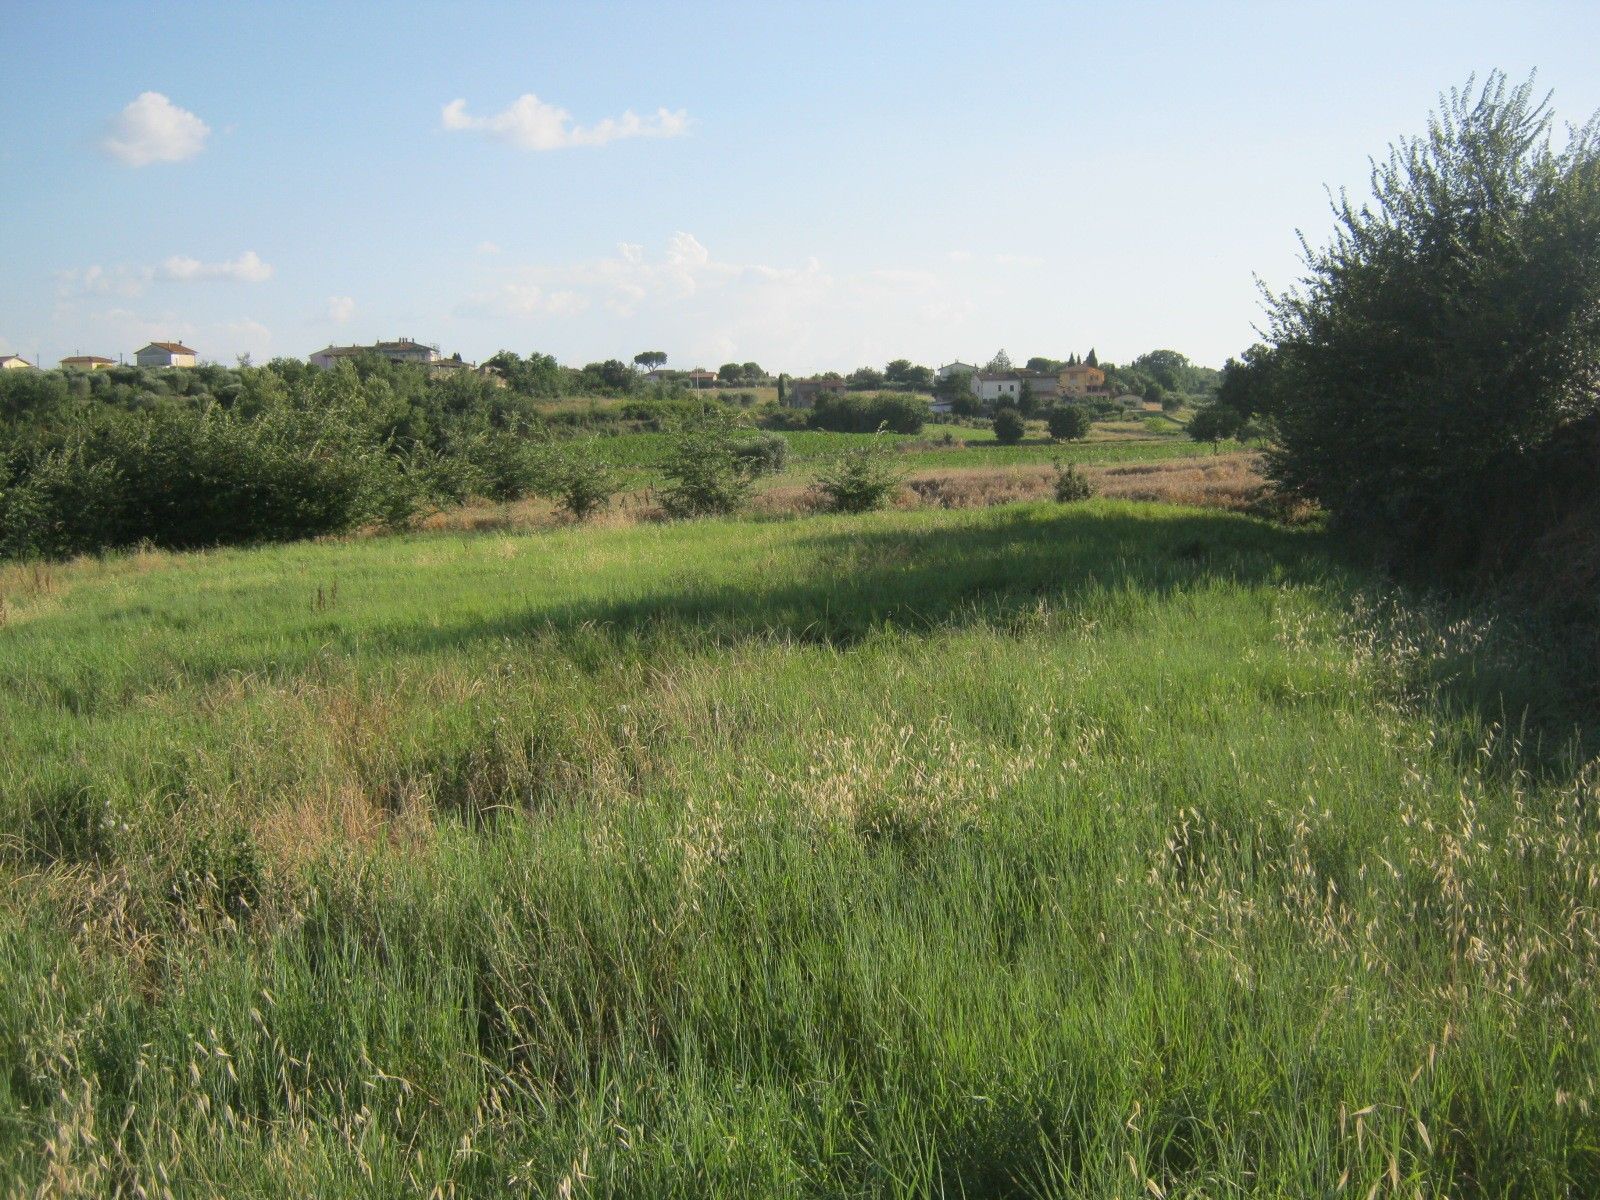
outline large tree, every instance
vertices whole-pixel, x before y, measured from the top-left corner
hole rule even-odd
[[[665,365],[668,359],[667,353],[657,350],[649,350],[636,355],[633,360],[634,364],[647,371],[656,369]]]
[[[1416,548],[1454,538],[1470,556],[1469,544],[1491,534],[1492,509],[1553,510],[1551,499],[1527,500],[1544,488],[1544,454],[1564,426],[1600,415],[1600,130],[1595,118],[1554,147],[1548,98],[1535,98],[1531,79],[1513,87],[1495,73],[1479,88],[1470,82],[1443,99],[1424,136],[1400,140],[1372,169],[1372,200],[1358,203],[1342,195],[1333,204],[1336,231],[1326,247],[1307,251],[1302,285],[1270,299],[1270,331],[1281,371],[1273,410],[1278,444],[1269,468],[1280,483],[1314,497],[1348,523],[1395,533]]]

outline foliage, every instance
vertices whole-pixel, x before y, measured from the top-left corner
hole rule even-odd
[[[1003,347],[989,360],[984,369],[989,372],[1000,372],[1009,371],[1013,369],[1011,360]]]
[[[1193,440],[1214,443],[1237,436],[1243,424],[1243,420],[1235,410],[1219,403],[1214,402],[1197,409],[1191,416],[1186,427],[1187,433]]]
[[[869,396],[850,394],[839,395],[819,394],[809,416],[811,426],[816,429],[844,432],[868,433],[885,426],[894,433],[913,434],[921,432],[928,415],[926,399],[907,393],[881,393]]]
[[[816,487],[822,499],[824,509],[831,512],[858,513],[882,508],[894,497],[906,472],[896,464],[896,447],[879,432],[864,444],[845,451],[818,475]]]
[[[993,430],[997,441],[1004,445],[1014,445],[1020,442],[1026,434],[1026,425],[1021,415],[1015,407],[1002,406],[995,413],[993,419]]]
[[[1094,494],[1093,486],[1075,464],[1056,459],[1054,465],[1053,495],[1058,503],[1070,503],[1090,499]]]
[[[887,386],[893,389],[926,392],[932,389],[934,381],[934,373],[931,368],[915,365],[906,359],[897,359],[888,363],[884,370],[884,381]]]
[[[771,431],[746,435],[737,441],[734,447],[734,453],[753,477],[780,474],[787,464],[789,456],[789,442],[780,432]]]
[[[674,434],[663,470],[666,481],[658,496],[665,512],[674,519],[732,514],[746,502],[761,460],[741,453],[750,440],[725,418],[710,415]]]
[[[214,407],[126,413],[103,408],[89,410],[9,451],[0,481],[0,551],[9,556],[58,558],[139,544],[184,548],[284,540],[344,532],[369,521],[394,522],[409,514],[417,496],[398,460],[384,451],[359,403],[324,408],[281,404],[252,417]]]
[[[657,350],[651,350],[638,353],[633,360],[634,364],[646,371],[659,369],[665,365],[668,360],[668,353]]]
[[[936,398],[949,403],[953,414],[959,416],[976,416],[982,406],[973,391],[973,373],[964,371],[954,371],[934,383],[933,393]]]
[[[1358,206],[1344,196],[1333,205],[1336,231],[1326,247],[1307,251],[1305,283],[1271,299],[1272,366],[1284,379],[1270,390],[1277,445],[1269,469],[1281,487],[1317,500],[1339,520],[1448,568],[1472,564],[1507,528],[1559,521],[1571,501],[1556,492],[1547,454],[1559,454],[1560,433],[1600,409],[1600,121],[1573,131],[1562,150],[1552,148],[1550,104],[1534,97],[1531,79],[1512,88],[1499,73],[1445,96],[1422,137],[1401,140],[1372,170],[1372,201]]]
[[[722,365],[717,371],[719,382],[728,385],[736,385],[740,384],[755,385],[763,383],[767,375],[756,362],[736,363],[730,362]]]
[[[594,438],[545,443],[535,453],[535,489],[539,494],[556,501],[564,511],[580,521],[607,507],[624,485],[623,476],[597,452]]]
[[[1091,416],[1080,404],[1064,403],[1052,407],[1047,414],[1047,426],[1051,438],[1060,441],[1081,440],[1087,436],[1092,426]]]

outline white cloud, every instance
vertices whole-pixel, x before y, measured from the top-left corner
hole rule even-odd
[[[271,277],[274,269],[253,251],[246,251],[234,260],[208,263],[186,256],[171,256],[162,263],[159,272],[162,279],[185,282],[199,282],[215,280],[255,283],[263,282]]]
[[[577,292],[570,290],[549,291],[533,282],[505,282],[495,289],[474,295],[457,308],[458,315],[472,317],[523,318],[541,315],[571,316],[588,308],[588,300]]]
[[[513,319],[598,308],[605,313],[606,340],[616,338],[620,321],[636,322],[640,337],[673,342],[675,359],[713,364],[730,358],[775,356],[786,370],[805,369],[807,363],[857,365],[878,360],[880,339],[909,347],[925,334],[928,308],[953,301],[959,294],[931,272],[890,269],[835,276],[813,257],[794,267],[722,261],[692,233],[680,231],[654,256],[635,243],[620,243],[614,255],[566,265],[529,267],[505,276],[493,291],[474,296],[456,310],[459,317]]]
[[[501,253],[503,247],[492,241],[486,240],[479,243],[475,248],[475,252],[482,255],[495,255]]]
[[[66,299],[83,295],[111,295],[127,298],[139,297],[146,291],[151,277],[151,269],[118,264],[108,268],[95,264],[85,268],[65,270],[57,273],[57,293],[59,298]]]
[[[108,123],[107,135],[100,145],[107,154],[128,166],[140,167],[159,162],[179,162],[193,157],[200,153],[210,132],[209,126],[195,114],[174,104],[164,94],[148,91],[141,94]]]
[[[547,103],[527,92],[502,112],[483,117],[468,115],[465,99],[457,99],[442,107],[441,117],[444,130],[477,132],[528,150],[543,151],[579,146],[597,146],[618,140],[637,137],[675,137],[686,133],[689,122],[687,112],[660,108],[654,115],[642,117],[630,110],[617,117],[608,117],[591,126],[573,124],[571,113],[557,105]]]
[[[330,296],[327,302],[327,315],[331,320],[341,323],[348,321],[355,312],[355,303],[352,297],[346,296]]]

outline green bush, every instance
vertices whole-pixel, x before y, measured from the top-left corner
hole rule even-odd
[[[754,475],[754,464],[741,455],[740,448],[748,441],[724,417],[707,417],[676,434],[663,469],[668,484],[659,492],[660,503],[669,517],[684,518],[730,514],[737,511],[747,499]]]
[[[856,433],[870,433],[883,428],[895,433],[914,435],[921,432],[928,417],[927,399],[917,395],[902,393],[882,393],[867,395],[849,393],[840,395],[820,394],[808,417],[811,428],[835,432]]]
[[[772,407],[761,412],[756,419],[761,428],[774,431],[797,432],[811,428],[809,410],[783,407]]]
[[[883,508],[897,491],[905,473],[894,465],[895,448],[880,433],[864,445],[844,452],[819,474],[816,485],[824,510],[851,514]]]
[[[388,454],[355,412],[278,406],[257,417],[244,417],[214,407],[199,411],[179,407],[133,413],[93,408],[11,453],[0,501],[0,546],[11,557],[61,557],[145,543],[180,548],[277,541],[346,531],[373,520],[394,520],[409,513],[416,494],[398,458]]]
[[[734,453],[746,467],[753,476],[772,475],[780,473],[788,463],[789,447],[788,442],[781,434],[774,432],[760,432],[745,438],[735,444]]]
[[[534,464],[534,491],[557,502],[562,509],[579,521],[608,506],[622,486],[621,476],[598,455],[592,440],[562,442],[540,446],[531,456]]]
[[[1074,464],[1055,460],[1054,465],[1055,477],[1053,483],[1054,498],[1061,503],[1077,502],[1091,498],[1094,493],[1092,485]]]
[[[1020,413],[1014,408],[1008,406],[997,409],[992,422],[996,440],[1003,445],[1014,445],[1022,440],[1026,432],[1026,425]]]
[[[1320,502],[1339,523],[1434,571],[1500,570],[1591,498],[1581,484],[1569,494],[1553,490],[1566,434],[1600,409],[1600,124],[1593,122],[1552,147],[1553,115],[1528,81],[1511,89],[1497,73],[1482,86],[1452,91],[1419,138],[1401,140],[1372,170],[1373,203],[1339,200],[1332,241],[1307,255],[1304,283],[1271,302],[1274,447],[1268,472],[1283,489]]]
[[[1088,412],[1080,406],[1068,403],[1052,407],[1047,416],[1047,425],[1051,438],[1057,440],[1080,440],[1086,437],[1091,429],[1092,421]]]

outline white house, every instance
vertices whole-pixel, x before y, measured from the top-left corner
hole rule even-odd
[[[972,376],[973,389],[980,402],[987,407],[1010,403],[1015,404],[1018,399],[1022,380],[1019,372],[1011,371],[996,372],[980,371]]]
[[[956,361],[939,367],[935,372],[936,379],[941,380],[948,378],[951,374],[962,373],[975,375],[979,372],[980,368],[972,364]]]
[[[0,369],[31,369],[34,365],[17,355],[0,355]]]
[[[196,363],[196,351],[179,343],[171,342],[152,342],[136,352],[135,359],[139,367],[194,367]]]

